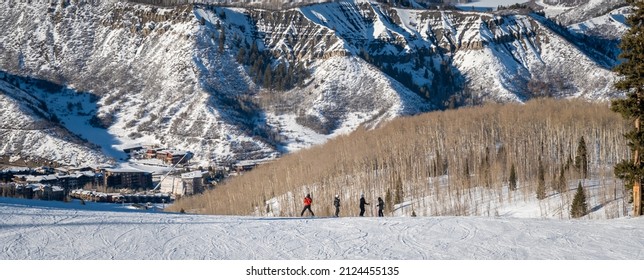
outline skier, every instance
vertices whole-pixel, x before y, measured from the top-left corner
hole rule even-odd
[[[310,195],[311,194],[307,194],[305,198],[304,199],[304,207],[301,213],[301,215],[302,217],[304,213],[308,208],[308,210],[311,214],[312,218],[313,217],[315,216],[312,210],[311,209],[312,199]]]
[[[333,205],[334,203],[335,209],[335,217],[339,217],[339,213],[340,203],[339,195],[336,194],[334,200]]]
[[[378,211],[378,216],[380,217],[384,217],[383,211],[384,207],[384,202],[381,197],[378,197],[378,205],[377,203]]]
[[[361,194],[360,202],[359,205],[360,209],[360,213],[359,216],[363,217],[364,215],[365,209],[365,205],[369,205],[371,204],[367,203],[364,197],[364,194]]]

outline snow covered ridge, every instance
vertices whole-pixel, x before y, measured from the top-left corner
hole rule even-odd
[[[270,7],[289,8],[299,6],[322,3],[331,2],[331,0],[296,0],[292,1],[276,0],[265,1],[259,0],[127,0],[127,2],[138,3],[162,6],[173,6],[193,4],[200,4],[224,6],[254,7]]]
[[[138,3],[160,6],[173,6],[193,4],[199,4],[223,6],[231,6],[247,8],[285,9],[309,5],[334,2],[333,0],[260,0],[127,0],[127,2]],[[443,0],[415,0],[404,2],[384,0],[376,0],[372,2],[386,3],[397,6],[403,6],[419,8],[442,4]],[[367,0],[357,0],[361,2],[370,2]]]
[[[100,152],[119,161],[125,156],[117,148],[136,142],[151,142],[194,152],[196,161],[205,166],[214,162],[268,158],[323,142],[330,138],[352,131],[362,125],[374,126],[398,116],[416,114],[436,109],[488,101],[521,102],[536,96],[577,97],[593,100],[610,98],[616,94],[611,85],[615,77],[609,70],[612,59],[548,24],[547,20],[533,15],[496,16],[484,13],[393,8],[376,2],[347,1],[309,5],[281,11],[270,11],[262,9],[186,5],[174,7],[162,7],[115,1],[33,1],[29,4],[15,1],[0,2],[0,69],[14,75],[45,80],[69,90],[64,94],[50,94],[37,88],[32,96],[55,107],[50,110],[62,123],[64,128],[100,146]],[[287,67],[302,67],[309,75],[299,86],[288,90],[275,90],[283,80],[276,74]],[[250,64],[253,46],[267,59],[261,65]],[[4,139],[16,139],[13,131]]]

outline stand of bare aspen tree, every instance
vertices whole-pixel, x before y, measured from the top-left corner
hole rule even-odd
[[[313,209],[318,214],[331,216],[333,212],[332,200],[335,194],[340,194],[344,216],[357,216],[358,202],[361,192],[370,202],[379,196],[390,199],[396,192],[408,204],[403,213],[410,215],[413,211],[419,215],[495,215],[491,200],[497,205],[510,201],[526,200],[537,196],[539,183],[545,184],[545,195],[561,194],[561,207],[568,207],[572,200],[572,192],[583,175],[574,162],[581,136],[587,146],[588,177],[599,181],[602,186],[597,191],[601,201],[614,201],[623,191],[623,183],[614,177],[612,167],[619,161],[630,156],[623,135],[629,124],[609,109],[608,103],[593,103],[578,101],[540,99],[521,104],[487,105],[399,118],[389,122],[374,130],[361,129],[349,135],[336,138],[322,145],[294,153],[228,181],[214,190],[198,197],[186,198],[176,202],[172,209],[192,209],[196,212],[216,214],[263,215],[268,210],[273,215],[294,216],[301,207],[301,199],[305,193],[311,193],[314,199]],[[510,171],[513,165],[515,169],[516,190],[508,191]],[[280,209],[268,209],[265,202],[270,199],[276,200]],[[620,216],[624,209],[612,209],[608,218]],[[394,210],[391,204],[385,208],[386,214]]]

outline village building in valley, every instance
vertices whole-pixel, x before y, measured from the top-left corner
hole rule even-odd
[[[42,166],[37,168],[17,167],[10,167],[0,170],[0,196],[6,196],[39,199],[61,200],[73,198],[103,202],[169,202],[176,196],[183,196],[201,193],[212,184],[211,172],[199,170],[190,171],[190,161],[194,156],[192,152],[158,147],[154,145],[131,144],[122,148],[129,156],[129,162],[118,167],[107,165],[81,166]]]
[[[105,169],[104,178],[104,186],[112,188],[122,188],[139,189],[143,189],[143,190],[152,188],[152,173],[143,171],[137,169],[129,168],[109,168]]]
[[[207,182],[210,178],[209,172],[205,171],[198,171],[194,171],[180,174],[180,176],[175,175],[171,175],[167,176],[162,180],[160,184],[160,188],[161,192],[184,196],[187,195],[191,195],[201,193],[205,190]]]

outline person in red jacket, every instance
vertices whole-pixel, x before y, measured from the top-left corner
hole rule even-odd
[[[302,217],[304,213],[308,208],[308,210],[311,214],[311,216],[315,216],[312,210],[311,209],[312,199],[310,195],[311,194],[307,194],[305,198],[304,199],[304,207],[301,213],[301,215]]]

